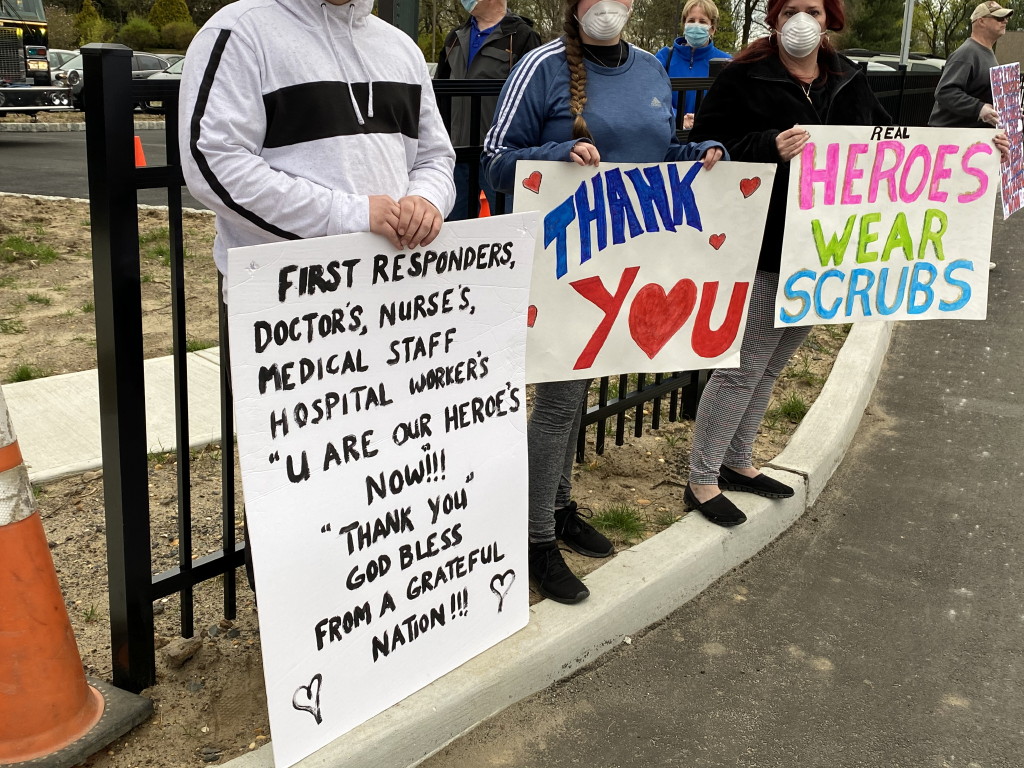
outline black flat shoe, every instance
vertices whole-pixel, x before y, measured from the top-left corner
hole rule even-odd
[[[752,478],[744,476],[722,465],[719,476],[718,483],[720,489],[750,493],[768,498],[779,499],[792,497],[795,492],[793,488],[769,477],[762,473]]]
[[[690,509],[696,510],[712,523],[725,527],[737,526],[744,523],[747,519],[744,513],[722,494],[702,503],[698,501],[688,484],[684,491],[684,501]]]

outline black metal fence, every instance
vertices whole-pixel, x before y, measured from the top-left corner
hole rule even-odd
[[[202,582],[223,576],[225,617],[234,618],[236,607],[236,568],[243,564],[244,544],[235,540],[236,510],[232,410],[226,370],[222,368],[222,476],[221,549],[193,560],[189,425],[186,366],[186,336],[182,200],[183,179],[178,151],[178,82],[171,80],[132,80],[131,52],[122,46],[102,44],[84,47],[87,150],[95,292],[98,374],[106,520],[114,684],[136,692],[153,683],[155,676],[153,601],[180,593],[180,632],[187,637],[194,633],[193,588]],[[178,566],[153,575],[144,387],[138,199],[140,189],[163,189],[167,194],[171,273],[170,287],[174,345],[177,471]],[[694,413],[707,371],[608,377],[599,381],[583,422],[594,426],[595,449],[602,453],[609,430],[621,446],[631,420],[633,434],[639,436],[648,422],[656,430],[664,417],[672,421]],[[134,105],[157,100],[164,103],[167,165],[136,168],[134,164]],[[469,99],[473,113],[471,126],[479,125],[480,98],[498,92],[501,83],[476,81],[435,81],[435,94],[449,126],[453,98]],[[480,194],[477,178],[482,140],[474,126],[474,146],[457,148],[457,160],[469,164],[471,212]],[[898,84],[884,83],[884,98],[898,98],[896,113],[911,95],[918,96],[917,79],[905,76]],[[673,80],[675,90],[697,90],[699,99],[712,80]],[[221,350],[227,349],[226,326],[221,312]],[[581,431],[577,455],[583,457],[587,432]]]

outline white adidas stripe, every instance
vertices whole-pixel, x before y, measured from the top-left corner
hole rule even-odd
[[[559,38],[528,53],[512,73],[511,81],[508,85],[506,96],[499,113],[485,139],[484,152],[489,156],[493,156],[502,144],[514,114],[518,107],[533,75],[542,62],[551,56],[564,52],[564,41]]]

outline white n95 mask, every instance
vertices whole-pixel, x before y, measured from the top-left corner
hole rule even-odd
[[[614,0],[601,0],[589,9],[578,21],[583,32],[593,39],[601,41],[614,40],[619,35],[629,19],[630,11],[621,3]]]
[[[822,29],[819,23],[807,13],[799,12],[786,21],[779,33],[780,42],[784,50],[791,56],[795,58],[804,58],[816,50],[820,43]]]

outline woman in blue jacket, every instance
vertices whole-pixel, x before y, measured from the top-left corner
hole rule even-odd
[[[688,0],[684,5],[682,13],[683,36],[676,38],[672,46],[663,48],[655,55],[665,68],[670,78],[705,78],[709,76],[709,63],[711,59],[732,59],[731,55],[715,47],[713,39],[719,17],[719,11],[713,0]],[[697,92],[690,91],[685,94],[683,129],[692,129]],[[673,97],[673,107],[678,109],[678,92]]]
[[[633,0],[566,0],[562,37],[527,53],[512,71],[502,90],[493,123],[484,142],[483,167],[496,191],[513,193],[517,160],[567,161],[583,166],[597,166],[599,161],[652,163],[702,159],[708,169],[724,154],[718,141],[681,145],[676,139],[670,100],[670,85],[665,72],[652,55],[621,40],[621,32],[631,12]],[[613,544],[581,518],[576,504],[571,498],[571,478],[575,441],[590,380],[585,380],[537,383],[527,436],[529,456],[529,571],[543,596],[564,603],[577,603],[590,595],[586,587],[566,566],[557,543],[558,539],[577,552],[593,557],[608,557],[614,552]]]

